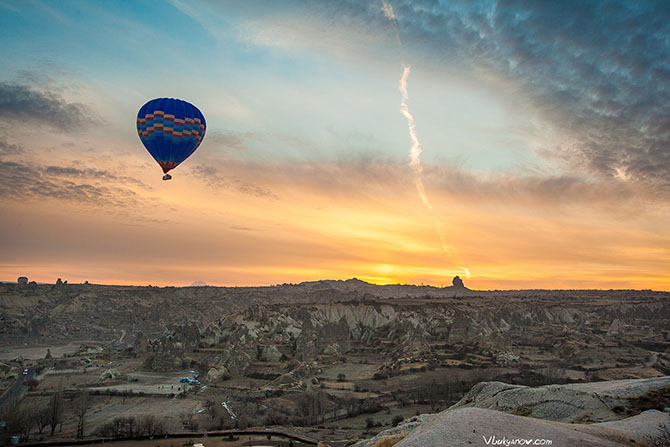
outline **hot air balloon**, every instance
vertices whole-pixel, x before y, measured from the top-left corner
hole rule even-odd
[[[140,139],[148,151],[162,168],[164,173],[163,180],[169,180],[173,177],[167,172],[176,167],[191,155],[199,146],[204,138],[206,127],[205,119],[199,109],[186,101],[170,98],[157,98],[146,103],[139,111],[137,118],[137,128]]]

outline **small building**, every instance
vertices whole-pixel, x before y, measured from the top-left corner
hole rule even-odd
[[[20,276],[19,278],[18,276],[17,283],[20,284],[28,284],[28,278],[24,276]]]

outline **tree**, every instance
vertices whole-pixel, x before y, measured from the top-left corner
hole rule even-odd
[[[321,421],[325,422],[325,414],[327,410],[327,393],[320,390],[318,391],[309,391],[302,394],[299,401],[299,407],[303,416],[307,419],[308,424],[316,424],[319,420],[319,416],[321,416]]]
[[[39,434],[41,434],[44,428],[49,425],[50,421],[50,412],[48,407],[42,408],[35,408],[35,418],[37,425]]]
[[[220,430],[226,428],[232,428],[233,422],[228,413],[221,405],[214,402],[213,401],[208,401],[205,406],[212,422],[211,428],[213,429]],[[211,402],[212,405],[208,405]]]
[[[346,377],[345,374],[341,373],[339,373],[337,377],[338,382],[344,382]]]
[[[138,423],[136,418],[132,416],[125,417],[118,417],[113,419],[113,420],[99,426],[96,430],[96,434],[102,437],[111,437],[134,436],[138,435]]]
[[[50,432],[50,435],[53,436],[55,432],[56,426],[62,422],[63,412],[63,401],[62,382],[61,384],[56,392],[52,397],[49,403],[48,408]]]
[[[85,425],[85,416],[88,409],[89,402],[89,398],[87,392],[82,392],[79,397],[74,400],[73,405],[73,411],[77,419],[77,439],[83,439],[84,435]]]
[[[4,406],[0,419],[6,423],[7,431],[20,434],[23,438],[23,440],[28,440],[31,429],[35,424],[35,420],[32,416],[32,411],[24,405],[21,405],[15,400],[9,402]]]
[[[35,420],[31,413],[30,409],[25,406],[19,406],[15,416],[16,420],[15,424],[17,428],[22,434],[24,440],[28,440],[32,429],[35,424]]]
[[[246,416],[244,415],[240,415],[237,420],[237,424],[236,424],[238,429],[243,430],[247,429],[249,425],[249,423]]]
[[[151,437],[158,435],[165,434],[164,424],[153,415],[142,415],[138,423],[138,430],[139,434],[145,433]]]
[[[207,400],[204,406],[210,416],[211,421],[212,421],[216,418],[217,414],[217,409],[218,411],[219,406],[217,403],[212,400]]]

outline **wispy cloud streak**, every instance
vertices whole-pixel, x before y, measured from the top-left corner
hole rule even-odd
[[[407,83],[411,70],[411,64],[403,64],[403,71],[399,83],[399,90],[401,94],[401,103],[400,112],[407,120],[409,135],[411,143],[410,150],[410,165],[414,172],[415,176],[415,185],[421,199],[426,208],[433,214],[437,234],[440,240],[442,250],[447,254],[451,263],[455,265],[453,255],[447,245],[440,221],[435,214],[435,210],[427,196],[422,178],[422,168],[420,156],[422,151],[421,145],[417,136],[416,131],[415,120],[408,107],[407,102],[409,98],[408,92]],[[399,46],[402,46],[392,6],[384,0],[382,0],[382,10],[385,17],[392,23]],[[471,276],[468,268],[457,266],[465,272],[467,277]]]

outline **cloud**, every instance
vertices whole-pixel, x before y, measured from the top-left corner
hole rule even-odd
[[[244,151],[250,149],[250,143],[261,141],[267,136],[264,134],[253,132],[215,131],[207,132],[207,140],[209,145],[219,146],[224,150]]]
[[[139,180],[131,177],[123,176],[118,176],[106,170],[99,170],[91,168],[80,169],[80,168],[69,166],[47,166],[43,172],[48,175],[62,177],[71,177],[93,179],[111,181],[127,184],[132,184],[143,188],[147,190],[152,190],[150,186]]]
[[[636,209],[641,210],[647,204],[653,204],[658,198],[636,185],[609,179],[596,181],[574,175],[514,175],[507,173],[474,173],[447,167],[427,166],[425,172],[427,187],[437,191],[442,196],[455,197],[469,203],[494,203],[510,208],[519,207],[556,210],[573,206],[587,206],[591,208],[599,208],[619,215],[622,210]]]
[[[47,166],[44,171],[46,174],[60,176],[89,177],[104,179],[115,179],[116,177],[107,171],[101,170],[96,170],[91,168],[85,169],[81,169],[73,167],[53,166]]]
[[[658,191],[670,193],[670,102],[667,98],[667,86],[670,79],[670,64],[667,57],[670,10],[665,2],[567,2],[556,3],[527,0],[505,0],[497,2],[434,4],[403,1],[394,6],[402,37],[440,56],[442,61],[480,70],[515,81],[519,87],[518,94],[528,96],[540,114],[559,128],[568,140],[545,150],[543,154],[565,162],[570,168],[581,167],[602,178],[622,178],[618,173],[625,172],[628,180],[643,183]]]
[[[243,194],[276,199],[293,200],[296,191],[301,191],[301,198],[311,194],[323,201],[343,201],[351,203],[374,203],[380,206],[391,206],[397,200],[416,200],[412,172],[405,159],[396,159],[368,153],[361,153],[344,159],[327,162],[264,162],[226,158],[213,158],[192,168],[190,173],[213,189],[231,189]],[[424,181],[426,190],[434,200],[437,209],[444,209],[445,204],[458,202],[475,206],[494,204],[513,209],[531,209],[555,212],[560,209],[567,211],[572,207],[587,206],[618,217],[625,209],[640,212],[658,205],[661,198],[637,184],[610,179],[592,179],[576,174],[560,174],[503,172],[499,173],[471,172],[456,167],[424,164]]]
[[[125,184],[145,185],[141,182],[127,177],[118,177],[106,171],[100,171],[92,169],[81,169],[70,167],[51,166],[45,167],[22,162],[4,161],[0,160],[0,198],[4,199],[22,201],[47,198],[99,206],[112,206],[118,208],[131,208],[146,201],[131,188]]]
[[[0,155],[12,155],[21,153],[24,151],[23,147],[15,144],[9,143],[4,137],[0,137]]]
[[[261,198],[268,198],[278,200],[279,198],[276,194],[269,190],[261,187],[253,183],[236,178],[233,174],[224,173],[217,168],[209,165],[200,164],[193,167],[191,171],[195,177],[199,178],[205,181],[209,187],[216,190],[233,188],[241,193],[255,196]]]
[[[62,132],[82,129],[86,126],[97,121],[89,107],[80,103],[69,103],[56,92],[47,90],[41,91],[26,85],[6,82],[0,82],[0,119],[18,122],[35,123],[49,126]]]
[[[379,39],[391,34],[381,3],[351,1],[335,2],[287,3],[279,10],[270,10],[260,19],[250,20],[244,30],[247,39],[258,45],[303,48],[327,52],[331,55],[361,53],[368,54],[375,48],[375,59],[389,57],[389,52],[400,51],[398,59],[432,65],[442,73],[446,70],[463,74],[486,89],[504,88],[504,95],[529,104],[534,114],[554,127],[562,140],[545,146],[538,154],[558,164],[568,173],[579,169],[593,178],[636,183],[670,198],[670,103],[667,91],[670,75],[669,49],[670,11],[665,1],[633,2],[614,0],[606,2],[538,2],[534,0],[447,2],[390,0],[403,44],[399,50],[393,38]]]

